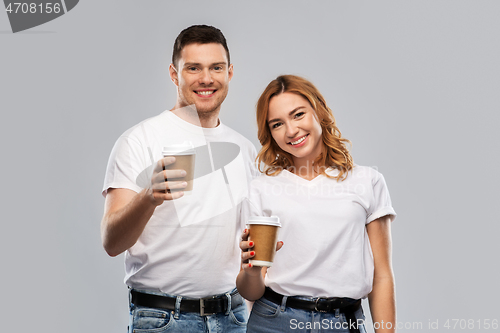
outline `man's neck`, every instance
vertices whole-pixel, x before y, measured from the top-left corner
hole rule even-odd
[[[219,118],[219,113],[220,109],[216,110],[210,112],[198,113],[194,107],[195,106],[185,106],[187,107],[175,108],[170,111],[183,120],[196,126],[199,126],[205,128],[213,128],[217,127],[220,123]]]

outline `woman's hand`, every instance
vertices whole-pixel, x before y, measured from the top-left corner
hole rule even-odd
[[[250,262],[249,264],[249,260],[255,256],[255,251],[251,251],[254,246],[254,241],[248,241],[249,232],[246,228],[241,235],[240,249],[242,250],[241,258],[242,262],[242,269],[248,274],[254,276],[261,274],[262,267],[258,266],[253,266]],[[277,252],[283,245],[283,241],[278,241],[276,247]]]
[[[256,276],[261,274],[262,267],[258,266],[253,266],[250,262],[249,264],[249,259],[255,256],[255,251],[250,250],[254,247],[254,241],[248,241],[248,236],[249,234],[248,229],[245,229],[241,236],[240,248],[242,251],[241,256],[242,266],[241,266],[245,273],[252,276]]]

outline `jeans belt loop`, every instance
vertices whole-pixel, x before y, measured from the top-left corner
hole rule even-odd
[[[132,290],[130,286],[128,286],[128,294],[129,308],[130,310],[132,303],[132,297],[131,290]]]
[[[232,298],[230,293],[229,292],[224,295],[226,296],[228,301],[227,302],[227,309],[225,315],[229,315],[230,312],[232,308]]]
[[[288,296],[284,295],[282,299],[281,305],[280,308],[281,311],[284,312],[286,308],[286,304],[287,302]]]
[[[200,298],[200,316],[204,316],[209,315],[205,313],[205,300],[204,298]]]
[[[175,308],[175,312],[174,317],[175,319],[179,319],[180,313],[180,306],[182,298],[182,296],[177,296],[176,299]]]

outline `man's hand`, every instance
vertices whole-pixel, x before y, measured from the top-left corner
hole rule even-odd
[[[159,206],[166,200],[173,200],[182,197],[184,194],[183,189],[187,186],[187,182],[182,179],[186,176],[186,170],[176,169],[171,170],[167,167],[175,162],[175,157],[170,156],[159,160],[156,164],[151,180],[151,187],[148,191],[148,194],[154,205]]]

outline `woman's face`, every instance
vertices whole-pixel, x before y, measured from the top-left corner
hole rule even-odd
[[[311,162],[310,166],[315,158],[321,153],[323,144],[321,136],[322,132],[322,128],[316,117],[315,111],[307,100],[303,97],[297,94],[286,92],[270,98],[267,122],[273,138],[281,149],[291,154],[294,158],[294,163],[297,167],[298,164],[305,165],[305,162]]]

